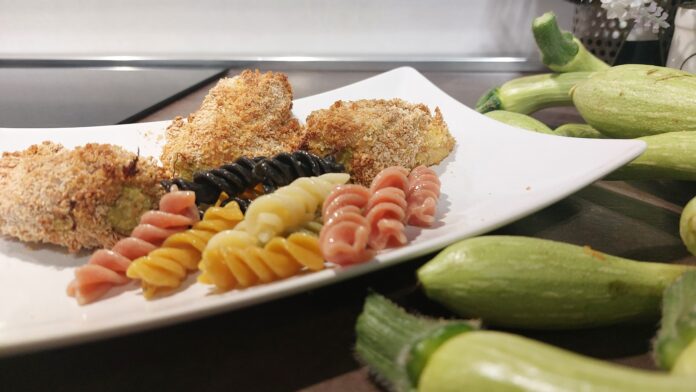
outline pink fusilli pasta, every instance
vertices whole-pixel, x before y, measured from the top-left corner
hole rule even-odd
[[[387,247],[403,245],[408,241],[404,232],[407,206],[406,197],[409,184],[408,175],[408,170],[402,167],[390,167],[381,171],[374,179],[370,187],[371,196],[365,209],[364,214],[370,226],[370,237],[368,243],[372,249],[380,250]]]
[[[424,166],[418,166],[412,170],[408,177],[409,182],[407,196],[406,222],[410,225],[423,227],[427,227],[431,226],[435,219],[434,218],[440,193],[440,181],[436,173],[431,169]]]
[[[173,234],[187,229],[199,220],[198,210],[195,204],[195,193],[191,191],[173,191],[163,196],[159,204],[159,210],[146,212],[141,218],[139,225],[133,229],[131,236],[117,242],[111,250],[103,249],[96,251],[90,258],[87,264],[76,269],[75,278],[69,285],[67,289],[68,295],[74,296],[81,305],[92,302],[100,297],[113,286],[125,284],[130,280],[124,275],[132,260],[145,255],[159,247],[166,238]]]
[[[403,167],[397,166],[393,166],[384,169],[375,176],[370,186],[370,191],[373,193],[380,189],[391,187],[400,189],[405,193],[407,193],[409,188],[409,178],[408,180],[409,171]]]
[[[369,189],[359,185],[344,185],[336,187],[326,199],[323,206],[324,225],[319,238],[322,255],[326,260],[341,265],[360,263],[372,259],[375,251],[406,244],[408,240],[405,234],[405,225],[429,226],[433,223],[440,191],[440,182],[433,170],[423,166],[414,169],[411,173],[403,167],[389,167],[378,174],[374,179]]]
[[[370,234],[370,226],[362,211],[369,201],[370,193],[368,189],[359,185],[340,185],[334,189],[324,202],[322,214],[324,222],[319,238],[321,253],[325,260],[341,265],[364,262],[372,258],[374,254],[368,247],[368,242]]]

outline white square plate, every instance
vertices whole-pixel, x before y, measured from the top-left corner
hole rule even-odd
[[[181,291],[169,296],[149,301],[145,300],[135,283],[115,289],[104,299],[82,307],[64,293],[75,268],[85,263],[88,256],[74,256],[57,247],[29,245],[7,238],[0,238],[0,355],[56,346],[132,332],[240,308],[329,284],[378,269],[440,249],[458,240],[492,230],[540,209],[578,190],[635,158],[645,149],[642,141],[576,139],[546,135],[525,131],[500,123],[473,111],[443,92],[413,68],[399,68],[345,87],[294,101],[294,113],[302,121],[313,110],[329,107],[336,100],[397,97],[415,103],[424,103],[432,109],[439,107],[457,143],[451,155],[436,168],[442,182],[442,193],[435,228],[409,231],[410,245],[382,252],[375,260],[361,265],[339,269],[329,269],[243,290],[212,295],[208,286],[195,284],[195,275],[189,278]],[[16,151],[45,140],[51,140],[72,147],[92,142],[117,144],[143,155],[159,156],[163,141],[162,135],[169,122],[159,122],[83,128],[51,129],[0,129],[0,151]]]

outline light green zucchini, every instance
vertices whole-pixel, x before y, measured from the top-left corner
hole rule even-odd
[[[581,138],[596,138],[594,139],[606,138],[606,136],[601,133],[588,124],[574,123],[569,123],[557,127],[554,131],[555,134],[561,136]]]
[[[606,254],[584,247],[534,238],[506,236],[484,236],[464,240],[448,247],[418,270],[418,277],[427,296],[461,316],[479,318],[490,325],[536,329],[571,329],[600,326],[626,322],[641,322],[657,320],[660,314],[660,303],[664,289],[685,271],[691,268],[687,266],[635,261]]]
[[[676,374],[696,374],[696,271],[689,271],[684,274],[675,282],[666,289],[663,297],[661,326],[654,343],[654,351],[656,360],[659,366]]]
[[[546,124],[530,116],[525,114],[500,110],[485,113],[485,115],[494,119],[512,126],[536,132],[561,136],[583,138],[607,138],[588,124],[571,123],[562,125],[553,130],[549,128]]]
[[[548,12],[534,20],[532,27],[534,37],[542,56],[542,62],[554,72],[600,71],[609,68],[607,64],[589,52],[580,41],[569,32],[561,31],[557,23],[555,14],[552,12]]]
[[[474,326],[464,321],[452,320],[437,320],[409,314],[381,296],[372,294],[367,299],[356,324],[356,355],[390,390],[436,392],[459,391],[562,391],[609,392],[669,391],[676,392],[696,390],[696,377],[671,375],[628,368],[585,357],[526,338],[507,333],[475,330]]]
[[[527,130],[548,134],[555,134],[552,130],[542,122],[534,118],[524,114],[500,110],[490,111],[484,114],[489,117],[509,125]]]
[[[615,171],[607,176],[606,180],[675,180],[696,181],[696,132],[671,132],[637,138],[646,142],[647,147],[643,154],[633,161]],[[588,124],[566,124],[552,131],[543,123],[527,115],[504,111],[494,111],[484,114],[490,117],[510,125],[525,129],[542,133],[563,136],[591,138],[604,138],[604,136]],[[692,230],[696,231],[696,227]]]
[[[688,346],[686,346],[680,354],[671,371],[672,374],[689,375],[696,375],[696,340],[692,340]]]
[[[542,122],[530,116],[525,114],[500,110],[485,113],[485,115],[492,118],[509,125],[524,129],[541,133],[550,134],[561,136],[581,138],[607,138],[588,124],[571,123],[562,125],[553,130]]]
[[[614,67],[595,73],[586,80],[578,82],[571,92],[572,101],[586,122],[605,135],[615,138],[633,138],[669,132],[688,131],[696,131],[696,75],[675,69],[648,65],[627,64]]]
[[[681,239],[691,254],[696,255],[696,198],[693,198],[684,208],[680,217],[680,225],[679,230]]]
[[[571,88],[581,81],[588,79],[592,73],[588,72],[570,72],[559,74],[544,74],[527,76],[511,80],[498,87],[494,87],[485,93],[478,101],[475,109],[481,113],[485,113],[496,110],[503,110],[520,113],[527,114],[549,107],[572,105],[570,94]]]
[[[610,174],[606,179],[621,180],[675,180],[696,181],[696,132],[671,132],[637,138],[646,142],[647,147],[643,154],[628,164]]]
[[[501,391],[607,391],[622,392],[691,391],[696,390],[696,377],[676,376],[628,368],[585,357],[526,338],[507,333],[490,331],[477,331],[460,334],[444,343],[431,356],[420,377],[418,390],[423,392],[476,391],[496,392]]]

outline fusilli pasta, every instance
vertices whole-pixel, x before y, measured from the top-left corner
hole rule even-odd
[[[369,189],[358,185],[337,186],[326,199],[323,208],[324,227],[320,233],[320,248],[326,260],[342,265],[364,262],[372,258],[374,251],[405,244],[407,240],[404,230],[406,224],[429,226],[433,221],[439,195],[439,179],[431,169],[422,166],[416,168],[410,173],[402,167],[392,167],[385,169],[375,177]]]
[[[390,167],[381,171],[374,179],[370,187],[371,194],[367,205],[363,211],[370,228],[370,235],[368,243],[372,249],[380,250],[390,246],[402,246],[408,241],[404,232],[405,227],[404,223],[406,216],[406,193],[408,189],[408,170],[402,167]]]
[[[349,175],[344,173],[330,173],[315,177],[305,177],[297,179],[289,185],[280,188],[273,193],[261,196],[254,200],[248,208],[245,216],[244,229],[264,243],[276,236],[297,228],[308,221],[313,220],[319,208],[335,186],[346,183],[349,179]]]
[[[322,174],[334,172],[336,173],[345,171],[344,166],[336,161],[334,157],[330,155],[323,158],[303,150],[299,150],[291,153],[280,153],[271,158],[267,158],[259,162],[254,168],[254,173],[260,180],[265,193],[270,193],[282,186],[286,186],[296,179],[302,177],[320,176]]]
[[[202,253],[211,237],[222,231],[232,229],[244,218],[239,206],[235,203],[231,203],[223,207],[212,207],[207,210],[202,220],[194,225],[191,229],[175,234],[166,239],[161,247],[150,252],[145,256],[135,259],[128,268],[127,277],[134,279],[140,279],[145,297],[150,298],[154,296],[158,290],[177,288],[189,272],[197,269]]]
[[[214,236],[205,250],[199,267],[202,272],[198,279],[201,283],[214,284],[219,290],[229,290],[235,288],[243,288],[262,283],[266,283],[296,275],[304,269],[314,271],[324,269],[324,261],[319,248],[319,241],[316,235],[305,232],[296,232],[286,238],[274,237],[262,247],[256,237],[242,230],[226,230]]]
[[[436,173],[431,169],[424,166],[418,166],[412,170],[408,177],[409,181],[409,187],[407,199],[407,223],[414,226],[429,227],[434,222],[434,218],[440,193],[440,181]]]
[[[195,173],[193,177],[193,181],[188,181],[182,178],[176,178],[169,180],[162,181],[162,185],[168,190],[175,184],[180,190],[190,190],[196,192],[196,203],[199,205],[203,204],[212,205],[217,201],[221,193],[224,192],[231,198],[238,196],[247,189],[252,187],[260,181],[253,173],[254,166],[265,158],[262,157],[254,158],[241,157],[232,163],[226,164],[214,169]]]
[[[301,177],[317,176],[327,173],[344,171],[344,166],[336,162],[333,156],[322,157],[300,150],[289,153],[285,151],[270,158],[262,157],[247,158],[243,156],[232,163],[223,165],[218,168],[195,173],[192,181],[180,178],[163,181],[162,185],[168,190],[172,185],[176,185],[181,190],[193,190],[196,194],[196,201],[198,205],[213,205],[224,191],[229,199],[223,200],[223,207],[229,200],[241,203],[244,199],[244,193],[270,193],[282,186],[288,185],[294,180]],[[244,205],[240,205],[241,210],[245,210]]]
[[[87,264],[76,269],[75,278],[69,285],[67,289],[68,295],[76,297],[79,304],[86,304],[97,299],[107,292],[112,286],[126,284],[129,280],[125,274],[132,260],[147,254],[161,245],[166,238],[175,233],[185,230],[191,225],[198,221],[198,213],[195,203],[195,193],[188,191],[175,191],[166,194],[161,198],[158,211],[149,211],[142,216],[139,224],[132,232],[130,237],[121,240],[110,250],[103,249],[97,251],[92,255]]]
[[[370,234],[370,225],[362,213],[363,208],[367,205],[370,197],[370,191],[364,186],[350,184],[336,187],[325,201],[322,213],[324,221],[324,226],[320,233],[320,246],[323,257],[328,261],[342,265],[363,262],[372,258],[375,253],[367,248]]]

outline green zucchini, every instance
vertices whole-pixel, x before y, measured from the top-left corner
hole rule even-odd
[[[656,360],[659,366],[676,374],[696,374],[696,271],[689,271],[684,274],[675,282],[666,289],[663,297],[661,326],[654,343],[654,351]]]
[[[589,138],[602,139],[607,137],[601,133],[588,124],[574,123],[569,123],[557,127],[554,131],[555,134],[561,136],[581,138]]]
[[[680,236],[683,242],[691,254],[696,255],[696,198],[693,198],[684,208],[680,217],[680,224],[679,226]]]
[[[696,181],[696,132],[672,132],[638,138],[646,142],[647,147],[643,154],[631,162],[608,175],[606,180],[675,180]],[[525,129],[542,133],[563,136],[591,138],[604,138],[604,136],[589,125],[585,124],[566,124],[552,131],[543,123],[529,116],[518,113],[503,111],[493,111],[485,114],[485,115],[510,125]],[[696,225],[692,230],[696,232]],[[696,255],[696,243],[694,251]],[[696,242],[696,238],[692,241]]]
[[[607,64],[586,50],[583,44],[569,32],[561,31],[557,23],[555,14],[552,12],[548,12],[534,20],[532,27],[533,34],[542,56],[542,62],[554,72],[600,71],[609,68]]]
[[[534,238],[506,236],[484,236],[464,240],[448,247],[418,270],[418,277],[427,296],[461,316],[479,318],[490,325],[536,329],[571,329],[601,326],[625,322],[642,322],[658,320],[660,313],[660,302],[664,289],[685,271],[694,267],[635,261],[605,254],[589,248]]]
[[[591,126],[587,124],[571,123],[562,125],[553,130],[542,122],[530,116],[525,114],[500,110],[485,113],[485,115],[492,118],[509,125],[524,129],[541,133],[550,134],[560,136],[582,138],[607,138]]]
[[[696,131],[696,75],[675,69],[648,65],[627,64],[610,68],[604,71],[594,73],[591,77],[577,83],[571,92],[572,101],[586,122],[605,135],[615,138],[633,138],[669,132]]]
[[[689,375],[696,375],[696,340],[692,340],[689,345],[685,347],[679,356],[671,371],[672,374]]]
[[[523,129],[548,134],[555,134],[550,128],[540,121],[534,118],[524,114],[500,110],[490,111],[484,114],[489,117],[509,125]]]
[[[606,179],[617,180],[675,180],[696,181],[696,132],[671,132],[637,138],[646,142],[647,147],[643,154],[628,164],[610,174]]]
[[[361,361],[366,364],[376,377],[392,391],[484,391],[488,392],[507,391],[610,391],[619,392],[664,391],[678,392],[696,390],[696,377],[664,374],[628,368],[585,357],[529,339],[508,333],[476,330],[469,322],[454,320],[438,320],[411,315],[379,295],[373,294],[367,297],[363,311],[356,322],[356,354]]]
[[[588,72],[571,72],[559,74],[544,74],[521,77],[509,81],[498,87],[494,87],[485,93],[478,101],[475,109],[481,113],[485,113],[496,110],[503,110],[526,114],[534,112],[547,107],[572,105],[570,94],[571,88],[581,81],[588,79],[592,73]]]

